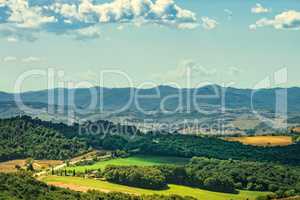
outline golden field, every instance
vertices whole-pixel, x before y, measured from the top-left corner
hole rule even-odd
[[[22,159],[18,160],[13,160],[4,162],[0,162],[0,172],[8,173],[13,172],[17,172],[16,165],[18,165],[22,168],[24,168],[26,164],[26,159]],[[34,160],[33,164],[34,168],[39,170],[48,168],[52,166],[56,166],[62,164],[63,162],[64,161],[56,160]]]
[[[235,141],[240,142],[244,144],[258,146],[285,146],[289,145],[293,143],[292,138],[293,137],[287,136],[251,136],[249,137],[233,137],[225,138],[225,140],[230,141]]]
[[[295,133],[300,133],[300,127],[296,127],[292,129]]]

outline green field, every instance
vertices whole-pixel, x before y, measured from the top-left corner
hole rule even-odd
[[[150,190],[131,187],[110,183],[109,182],[92,179],[86,179],[77,177],[53,176],[43,177],[42,181],[46,182],[46,183],[62,187],[65,187],[76,190],[89,189],[99,190],[105,192],[120,192],[139,195],[152,195],[150,194],[168,195],[175,194],[183,196],[191,196],[203,200],[255,200],[257,196],[266,195],[270,193],[265,192],[241,191],[237,194],[230,194],[214,192],[209,191],[200,189],[183,186],[169,184],[169,189],[160,191]]]
[[[74,169],[78,172],[83,172],[86,170],[91,170],[102,169],[102,170],[108,165],[114,165],[127,166],[131,165],[144,166],[161,165],[165,164],[182,165],[188,163],[189,159],[182,158],[176,157],[166,157],[156,156],[136,155],[138,156],[134,156],[126,158],[119,158],[106,161],[101,161],[96,163],[92,165],[81,166],[69,167],[65,168],[68,170],[72,170]]]

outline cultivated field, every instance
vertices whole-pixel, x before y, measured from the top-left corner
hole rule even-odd
[[[126,158],[119,158],[106,161],[100,161],[92,165],[81,166],[69,167],[65,169],[70,170],[76,169],[76,172],[83,172],[86,170],[91,170],[102,169],[102,170],[108,165],[113,165],[128,166],[132,165],[143,166],[162,165],[164,164],[183,165],[188,163],[189,159],[174,157],[151,156],[150,156],[144,155],[136,155],[138,156],[134,156]]]
[[[258,124],[262,122],[259,119],[239,118],[235,120],[232,123],[234,126],[242,130],[249,129],[253,129],[258,125],[260,125]]]
[[[89,152],[79,156],[75,157],[70,160],[70,162],[77,162],[81,160],[88,159],[90,159],[91,158],[99,152],[102,152],[100,151],[92,150],[94,151]]]
[[[285,146],[289,145],[293,143],[292,138],[293,137],[287,136],[253,136],[249,137],[235,137],[225,138],[225,140],[230,141],[236,141],[240,142],[244,144],[250,145],[261,146]]]
[[[23,168],[26,164],[26,159],[21,159],[23,160],[13,160],[5,162],[0,162],[0,172],[8,173],[13,172],[17,172],[16,165],[18,165]],[[63,162],[64,161],[54,160],[34,160],[33,165],[35,169],[40,170],[48,168],[52,166],[56,166],[62,164]]]
[[[293,128],[293,131],[297,133],[300,133],[300,127],[295,127],[297,128]]]
[[[50,185],[54,185],[60,187],[68,188],[73,190],[80,191],[84,192],[88,190],[98,190],[104,192],[120,192],[138,195],[149,195],[154,194],[165,195],[169,195],[174,194],[184,196],[191,196],[203,200],[255,200],[257,196],[266,195],[270,193],[262,192],[242,191],[238,194],[230,194],[215,192],[194,188],[184,186],[174,185],[170,184],[168,190],[162,190],[158,191],[154,190],[143,189],[131,187],[110,183],[103,181],[92,179],[87,179],[76,177],[54,176],[43,177],[42,181],[43,181]]]

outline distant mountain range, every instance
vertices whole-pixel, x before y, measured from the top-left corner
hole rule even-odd
[[[135,110],[156,111],[162,112],[164,109],[168,111],[174,111],[179,108],[178,112],[185,111],[189,109],[193,112],[200,108],[204,108],[209,107],[218,109],[224,104],[227,109],[251,109],[251,104],[255,109],[262,110],[275,111],[277,103],[284,103],[284,93],[282,88],[278,88],[254,90],[248,89],[226,88],[216,85],[210,85],[201,88],[183,89],[175,88],[168,86],[159,86],[155,88],[146,89],[128,88],[102,88],[98,87],[92,88],[68,89],[61,89],[45,90],[20,93],[22,99],[26,104],[43,105],[51,104],[52,105],[67,107],[72,107],[76,106],[82,109],[88,109],[89,102],[94,102],[94,106],[91,106],[92,110],[97,110],[102,107],[104,111],[111,111],[127,107],[123,111]],[[295,87],[291,88],[287,88],[287,104],[288,112],[300,112],[300,88]],[[0,92],[0,103],[10,102],[14,102],[14,94],[8,93]],[[54,97],[49,99],[49,93]],[[222,95],[222,91],[226,91],[225,95]],[[194,101],[194,97],[198,96]],[[283,98],[275,98],[277,97],[283,97]]]

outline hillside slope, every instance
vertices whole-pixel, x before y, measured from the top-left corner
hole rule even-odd
[[[54,159],[58,160],[67,159],[72,157],[86,150],[87,146],[85,142],[82,141],[77,138],[68,139],[62,134],[52,129],[34,123],[34,121],[27,120],[26,118],[18,118],[4,119],[0,120],[0,161],[23,158],[31,157],[35,159]]]

